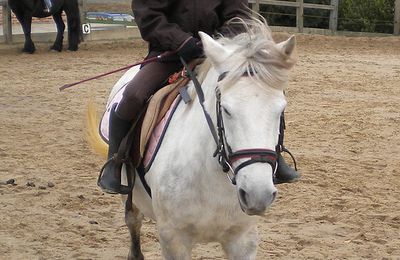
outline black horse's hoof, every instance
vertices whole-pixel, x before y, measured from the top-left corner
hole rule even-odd
[[[32,54],[35,52],[35,49],[24,49],[26,48],[22,49],[22,51],[23,53]]]
[[[30,54],[33,54],[36,50],[36,49],[34,45],[24,45],[24,49],[23,47],[22,52]]]
[[[77,51],[78,50],[78,46],[73,46],[75,47],[69,47],[68,50],[71,51]]]
[[[62,50],[62,46],[56,46],[54,45],[49,49],[54,51],[61,52]]]

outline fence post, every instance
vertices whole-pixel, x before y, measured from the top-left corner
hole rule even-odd
[[[338,21],[338,14],[339,0],[331,0],[331,5],[335,6],[334,7],[334,9],[330,11],[329,29],[334,33],[337,31]]]
[[[257,13],[259,13],[260,9],[259,10],[260,4],[260,0],[256,0],[254,4],[252,4],[252,10]]]
[[[86,0],[79,0],[78,2],[80,15],[81,25],[82,27],[82,24],[86,23]],[[85,40],[85,36],[83,35],[82,28],[80,28],[80,37],[83,42]]]
[[[394,35],[400,35],[400,0],[396,0],[395,5],[394,23]]]
[[[295,0],[299,3],[299,7],[297,8],[296,15],[296,25],[298,29],[298,32],[300,33],[304,32],[303,31],[304,24],[303,26],[304,18],[304,4],[303,0]]]
[[[10,44],[12,43],[12,25],[11,14],[11,10],[8,4],[8,1],[6,1],[5,5],[2,6],[3,16],[3,27],[4,31],[3,32],[5,39],[5,43]]]

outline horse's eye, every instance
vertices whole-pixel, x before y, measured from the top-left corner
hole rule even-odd
[[[230,118],[231,116],[231,112],[230,114],[229,110],[224,107],[222,107],[222,109],[226,115],[227,114]]]

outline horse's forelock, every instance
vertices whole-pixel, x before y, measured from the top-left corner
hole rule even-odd
[[[271,87],[279,89],[283,89],[287,80],[288,75],[288,71],[295,63],[296,60],[284,53],[273,40],[271,31],[265,19],[253,19],[245,20],[236,18],[229,23],[241,24],[245,28],[245,32],[237,35],[233,38],[221,37],[218,41],[228,48],[236,50],[227,62],[232,62],[229,73],[226,80],[230,80],[235,81],[245,73],[246,73],[255,80],[263,83]]]

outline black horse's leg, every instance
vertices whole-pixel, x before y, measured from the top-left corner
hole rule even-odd
[[[23,50],[23,52],[26,52],[31,54],[35,52],[35,46],[31,38],[31,32],[32,14],[22,13],[17,12],[15,14],[17,18],[20,23],[24,33],[25,38],[25,42]]]
[[[81,28],[80,15],[79,8],[77,0],[69,0],[71,1],[66,1],[64,5],[64,10],[67,16],[68,34],[68,41],[69,45],[68,50],[73,51],[77,51],[78,49],[78,45],[80,41],[80,35],[81,31],[80,26]]]
[[[50,48],[53,50],[57,50],[55,51],[61,52],[63,47],[63,42],[65,27],[65,25],[62,19],[62,10],[60,10],[53,14],[53,18],[56,24],[57,28],[57,36],[55,41],[52,47]]]
[[[138,208],[133,204],[128,202],[125,206],[125,221],[130,233],[131,239],[131,243],[129,252],[128,256],[128,260],[142,260],[145,258],[144,257],[141,251],[140,235],[140,231],[142,224],[143,216],[140,212]],[[128,197],[128,200],[132,199]]]

